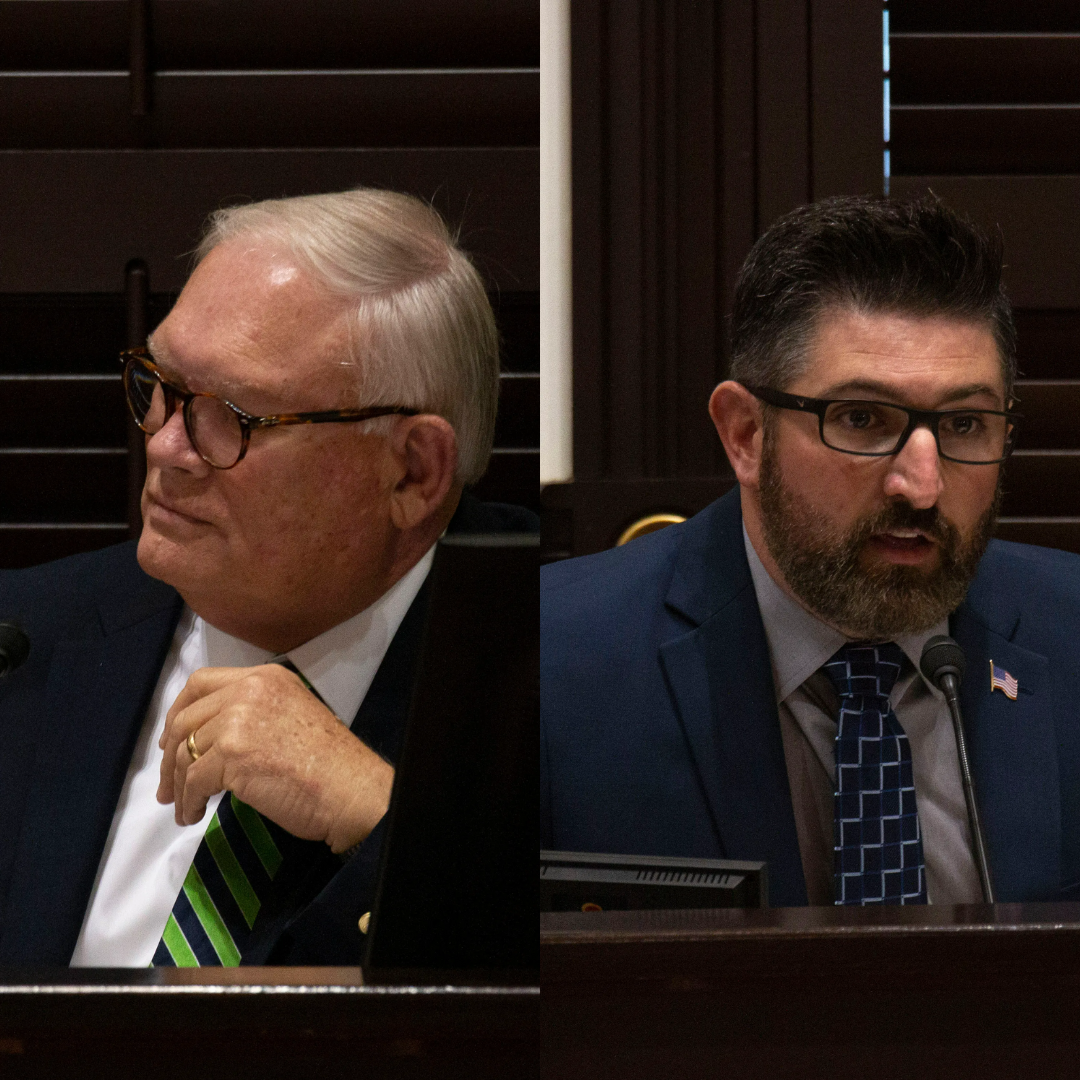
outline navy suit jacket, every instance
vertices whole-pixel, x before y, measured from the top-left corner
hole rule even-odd
[[[31,638],[26,664],[0,683],[0,964],[67,964],[74,949],[130,759],[183,605],[175,589],[144,574],[135,561],[135,545],[130,543],[28,569],[0,573],[0,618],[19,621]],[[358,965],[363,943],[357,919],[372,906],[384,826],[383,822],[345,864],[327,848],[322,864],[313,869],[304,906],[255,928],[256,946],[244,963]],[[408,611],[350,728],[391,763],[398,761],[427,605],[426,584]],[[465,495],[450,530],[472,532],[536,531],[537,518],[523,508],[482,503]]]
[[[541,823],[543,847],[562,850],[763,860],[768,863],[771,904],[784,907],[807,902],[765,633],[745,553],[738,488],[689,521],[640,538],[621,548],[543,568],[541,580]],[[950,631],[968,656],[961,700],[995,888],[1000,902],[1080,899],[1080,556],[1047,549],[992,540],[964,602],[950,617]],[[1019,680],[1017,701],[990,689],[990,660]]]

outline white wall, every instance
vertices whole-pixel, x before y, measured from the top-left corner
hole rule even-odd
[[[570,0],[541,0],[540,15],[540,172],[540,431],[541,437],[540,478],[541,484],[571,480],[573,475],[572,440],[571,221],[570,51]]]

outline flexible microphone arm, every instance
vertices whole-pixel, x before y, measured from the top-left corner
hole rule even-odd
[[[958,694],[966,663],[963,651],[953,639],[944,635],[938,635],[929,639],[924,646],[920,662],[920,670],[925,677],[942,691],[948,704],[953,724],[963,786],[976,862],[984,901],[991,904],[995,902],[984,837],[980,821],[969,762]]]

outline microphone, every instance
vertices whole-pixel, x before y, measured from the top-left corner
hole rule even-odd
[[[22,629],[10,622],[0,622],[0,679],[5,677],[21,665],[27,658],[30,648],[29,639]]]
[[[925,642],[920,661],[920,670],[927,680],[939,688],[946,698],[952,719],[969,822],[984,902],[991,904],[995,902],[986,851],[985,839],[982,831],[968,757],[958,695],[959,687],[966,665],[964,652],[953,639],[944,635],[936,635]]]

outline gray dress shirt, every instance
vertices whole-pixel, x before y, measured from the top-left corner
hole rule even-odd
[[[800,850],[810,905],[833,904],[833,804],[838,698],[830,681],[821,668],[848,639],[804,609],[776,584],[763,565],[744,530],[744,542],[768,644]],[[924,642],[931,636],[949,632],[946,619],[926,633],[897,637],[896,642],[905,654],[905,662],[889,699],[909,739],[926,868],[928,899],[934,903],[977,903],[983,899],[972,849],[954,734],[945,698],[917,670]]]

